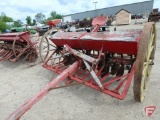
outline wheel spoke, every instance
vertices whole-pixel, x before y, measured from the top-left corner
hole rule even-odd
[[[47,52],[56,50],[57,49],[53,49],[44,51],[42,52]]]
[[[48,46],[43,46],[42,50],[46,49]]]
[[[40,43],[39,51],[41,60],[44,61],[49,58],[49,57],[52,53],[54,51],[57,49],[56,45],[54,45],[54,44],[49,38],[53,30],[54,30],[56,29],[52,29],[48,31],[42,36]]]
[[[147,76],[148,64],[146,61],[145,63],[142,74],[143,76]]]
[[[148,61],[150,57],[154,47],[153,45],[154,39],[153,41],[154,37],[154,34],[151,34],[151,36],[149,40],[147,51],[147,59]]]
[[[154,50],[154,46],[152,46],[149,51],[147,60],[149,61],[149,60],[151,56],[152,51]]]
[[[55,48],[57,48],[55,46],[49,43],[49,45]]]
[[[49,43],[48,42],[49,45],[55,48],[57,47],[53,45]],[[46,41],[43,42],[48,43]]]

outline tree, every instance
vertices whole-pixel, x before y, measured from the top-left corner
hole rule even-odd
[[[0,31],[3,32],[6,30],[7,26],[5,22],[1,20],[0,21]]]
[[[52,11],[50,14],[50,18],[52,19],[56,19],[56,14],[57,16],[56,11]]]
[[[31,25],[36,25],[36,21],[37,20],[33,19],[33,24]]]
[[[45,19],[40,23],[45,24],[46,24],[47,20]]]
[[[35,20],[39,22],[43,22],[43,21],[45,17],[45,15],[41,13],[37,13],[35,16]]]
[[[5,22],[13,22],[13,19],[12,18],[7,16],[4,16],[0,18]]]
[[[3,22],[13,22],[13,19],[11,17],[5,16],[7,15],[3,12],[2,11],[0,18]]]
[[[27,16],[26,20],[28,25],[31,25],[31,17],[29,16]]]
[[[11,17],[5,16],[3,18],[4,23],[5,22],[13,22],[13,19]]]
[[[14,22],[14,26],[17,27],[21,27],[23,23],[19,20],[15,21]]]
[[[50,16],[47,20],[62,19],[62,15],[56,13],[56,11],[52,11],[50,14]]]
[[[58,14],[56,15],[56,19],[62,19],[62,15]]]
[[[6,16],[6,15],[3,11],[0,16],[0,31],[3,32],[7,29],[8,26],[7,26],[6,22],[13,22],[13,19],[10,17]]]

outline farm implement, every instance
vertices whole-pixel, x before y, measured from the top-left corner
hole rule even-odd
[[[116,98],[120,99],[124,99],[126,95],[130,85],[134,76],[133,88],[134,98],[137,101],[142,102],[145,96],[146,91],[148,84],[149,77],[151,68],[154,63],[154,55],[156,47],[156,43],[155,38],[156,38],[155,27],[154,23],[150,22],[145,24],[143,30],[134,30],[112,31],[108,32],[101,28],[101,26],[104,26],[108,18],[104,16],[100,16],[93,19],[92,24],[94,27],[91,32],[65,32],[58,30],[58,32],[52,35],[48,36],[50,34],[50,30],[42,37],[40,45],[40,54],[41,58],[44,62],[43,67],[60,74],[55,78],[48,84],[36,95],[30,99],[8,117],[7,120],[16,120],[20,119],[22,115],[26,112],[37,102],[53,89],[57,88],[58,85],[63,82],[68,86],[73,84],[75,81],[79,83],[87,86]]]
[[[29,32],[16,32],[14,33],[8,33],[0,34],[0,59],[1,57],[0,61],[8,60],[14,62],[15,62],[20,58],[26,59],[31,62],[33,62],[37,59],[38,55],[35,47],[36,42],[35,44],[34,40],[36,36],[37,38],[37,35],[30,35]]]

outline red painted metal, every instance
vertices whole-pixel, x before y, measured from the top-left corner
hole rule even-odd
[[[39,100],[48,93],[50,89],[55,87],[67,77],[69,78],[68,84],[72,81],[76,81],[104,93],[119,99],[124,99],[126,95],[132,79],[134,74],[135,64],[135,59],[137,54],[139,41],[141,35],[141,31],[137,30],[120,31],[106,32],[98,32],[99,26],[104,24],[107,18],[102,16],[94,19],[94,23],[95,29],[93,29],[91,33],[83,32],[58,32],[49,39],[58,47],[44,62],[43,67],[48,69],[59,74],[61,74],[50,83],[39,93],[23,105],[17,110],[8,117],[7,120],[18,119]],[[61,55],[60,57],[56,57],[55,54]],[[117,55],[121,53],[121,58]],[[128,70],[124,68],[124,65],[127,68],[128,65]],[[114,56],[115,53],[117,56]]]
[[[92,50],[99,50],[103,47],[105,52],[106,51],[115,53],[130,54],[136,55],[138,50],[138,43],[141,33],[141,31],[135,30],[129,30],[125,31],[120,31],[102,32],[93,32],[89,33],[83,32],[78,32],[80,33],[74,32],[69,33],[67,32],[63,32],[54,34],[50,39],[53,41],[56,46],[63,46],[66,44],[67,44],[73,48],[79,49]]]
[[[47,94],[48,94],[50,90],[51,90],[57,86],[59,84],[66,78],[70,76],[73,72],[77,70],[79,66],[79,62],[77,61],[74,63],[65,70],[57,77],[54,79],[41,90],[38,94],[34,96],[29,100],[26,102],[20,107],[9,116],[6,120],[19,120],[23,114],[29,110],[33,105],[41,99]]]
[[[48,26],[49,25],[51,28],[56,26],[57,24],[62,22],[61,19],[53,19],[55,20],[50,20],[46,22]]]
[[[14,41],[15,37],[16,39],[16,40],[20,42],[24,42],[31,43],[30,41],[30,37],[29,32],[21,32],[19,33],[10,33],[0,34],[0,40],[10,41]]]
[[[5,60],[9,60],[13,62],[16,62],[22,55],[27,54],[24,56],[28,57],[28,60],[31,61],[35,61],[37,59],[38,55],[36,50],[36,46],[34,45],[37,43],[32,43],[30,39],[30,35],[29,32],[21,32],[17,33],[10,33],[0,34],[0,39],[1,43],[0,44],[0,49],[3,51],[0,51],[1,55],[0,56],[2,58],[1,61]],[[7,54],[2,54],[5,52]]]
[[[78,32],[80,33],[74,32],[69,33],[67,32],[63,32],[54,34],[50,39],[55,45],[60,47],[67,46],[68,49],[70,53],[81,58],[81,59],[85,59],[86,57],[82,55],[82,52],[80,55],[76,55],[71,49],[72,48],[76,49],[93,50],[100,51],[100,54],[98,58],[99,60],[102,53],[108,53],[106,52],[113,53],[122,54],[135,55],[136,57],[138,50],[138,45],[141,34],[142,31],[138,30],[129,30],[121,31],[101,32],[97,32],[100,26],[105,24],[104,20],[108,19],[100,15],[100,17],[94,18],[92,26],[94,23],[95,28],[93,29],[91,33],[83,32]],[[131,68],[130,72],[122,76],[119,76],[115,77],[108,82],[104,82],[103,85],[106,88],[102,91],[96,84],[93,79],[94,78],[86,80],[87,77],[90,76],[90,73],[85,73],[85,70],[78,71],[74,73],[73,74],[70,79],[74,80],[78,82],[83,83],[88,86],[110,95],[119,99],[123,99],[126,95],[128,89],[133,76],[134,71],[135,63],[132,63],[132,68]],[[61,66],[56,67],[51,65],[48,65],[49,59],[47,60],[46,60],[43,66],[44,67],[55,72],[59,73],[63,72],[59,69],[60,67]],[[125,64],[123,65],[131,64],[127,59],[123,58],[112,58],[117,62]],[[111,90],[109,88],[110,85],[115,82],[120,80],[121,78],[121,81],[118,86],[115,87],[115,89]],[[99,80],[101,81],[101,82],[108,78],[111,74],[107,74]],[[103,66],[98,72],[95,70],[96,76],[100,76],[103,69]],[[122,87],[123,85],[124,89],[120,91],[119,91]],[[84,74],[79,74],[82,73]]]
[[[93,28],[92,32],[97,32],[100,26],[98,25],[96,25],[94,29]]]
[[[93,79],[90,79],[90,73],[88,72],[85,71],[87,70],[80,69],[80,71],[75,71],[70,77],[70,79],[81,83],[85,83],[83,84],[99,91],[104,93],[110,95],[119,99],[124,99],[126,95],[131,82],[132,78],[134,74],[135,63],[134,63],[130,72],[125,74],[126,75],[120,76],[118,76],[111,79],[106,82],[103,82],[103,86],[106,88],[102,91],[99,87],[94,81]],[[45,64],[42,66],[48,69],[58,73],[61,73],[64,72],[59,69],[61,68],[57,69],[56,70],[56,66],[52,67]],[[101,82],[111,77],[110,73],[109,74],[105,74],[107,75],[103,77],[100,79]],[[111,90],[109,87],[113,85],[111,84],[115,84],[113,83],[118,81],[119,83],[116,87],[115,85],[113,90],[113,86]],[[100,71],[96,71],[98,77],[100,75]],[[122,86],[123,89],[120,91],[119,91]],[[88,79],[85,78],[89,77]],[[57,66],[59,66],[58,64]]]
[[[102,16],[98,16],[94,18],[92,22],[92,26],[97,26],[97,25],[101,26],[105,25],[108,19],[108,17],[106,16],[100,15]]]

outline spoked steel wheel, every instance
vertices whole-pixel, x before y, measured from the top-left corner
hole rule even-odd
[[[35,46],[36,42],[35,44],[32,40],[33,44],[29,42],[27,42],[27,38],[23,38],[21,35],[22,32],[19,33],[19,35],[18,33],[14,39],[12,46],[12,50],[14,55],[14,59],[11,61],[16,61],[18,59],[23,56],[23,60],[27,60],[26,59],[30,62],[35,62],[38,56],[37,51],[35,48]],[[21,40],[22,39],[26,41],[22,42],[18,40],[21,36]],[[36,37],[38,36],[40,35],[36,35]],[[30,39],[31,41],[31,37],[30,35]]]
[[[153,64],[155,51],[156,47],[156,41],[155,36],[156,38],[156,32],[154,23],[150,22],[152,23],[147,23],[144,28],[142,32],[142,33],[139,45],[138,54],[136,60],[136,65],[134,79],[134,97],[136,101],[142,102],[144,99],[146,92],[149,80],[149,77],[151,69]]]
[[[42,37],[40,41],[39,48],[39,54],[42,61],[45,61],[57,48],[55,44],[50,40],[49,39],[54,33],[62,31],[61,29],[53,28],[52,29],[46,32]]]

